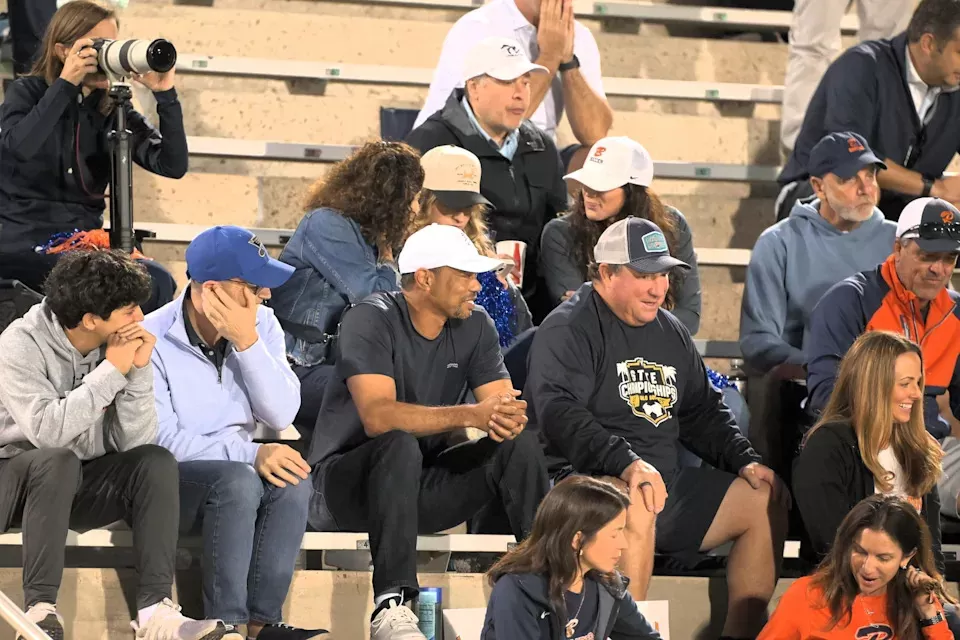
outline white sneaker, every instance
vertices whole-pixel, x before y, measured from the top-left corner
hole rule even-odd
[[[389,603],[388,607],[381,610],[371,623],[371,640],[427,640],[418,627],[418,618],[407,606],[398,605],[394,599]]]
[[[35,623],[53,640],[64,640],[64,633],[63,629],[64,621],[62,617],[56,610],[55,605],[48,603],[39,603],[30,607],[25,613],[26,617],[31,621]],[[22,636],[18,635],[16,640],[22,640]]]
[[[131,627],[135,632],[137,640],[242,640],[242,636],[231,629],[229,631],[221,620],[194,620],[183,616],[180,612],[181,608],[168,599],[164,599],[158,606],[156,610],[146,623],[141,627],[136,620],[130,623]]]

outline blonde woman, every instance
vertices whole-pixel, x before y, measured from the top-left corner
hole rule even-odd
[[[419,211],[412,223],[411,233],[431,224],[451,225],[462,229],[481,254],[492,256],[497,255],[490,239],[484,217],[491,203],[480,193],[481,166],[478,158],[468,150],[450,145],[432,148],[422,156],[421,162],[424,172],[424,182],[419,201]],[[484,308],[494,321],[502,349],[510,346],[521,333],[533,326],[530,312],[519,290],[508,278],[504,270],[477,275],[482,287],[475,303]]]
[[[939,445],[925,430],[923,416],[923,366],[920,348],[908,339],[890,332],[872,331],[859,336],[842,360],[836,385],[820,420],[807,434],[794,467],[793,485],[794,493],[811,545],[804,544],[804,557],[816,561],[827,554],[842,520],[858,502],[873,494],[898,495],[913,505],[930,527],[934,556],[942,573],[943,557],[940,546],[939,502],[936,485],[941,473],[942,452]]]

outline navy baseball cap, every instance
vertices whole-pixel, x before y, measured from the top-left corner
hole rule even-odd
[[[687,263],[670,256],[667,241],[661,229],[654,223],[646,219],[634,217],[628,217],[609,226],[601,235],[594,249],[594,258],[596,263],[626,265],[638,273],[650,274],[666,272],[676,267],[686,270],[692,268]]]
[[[186,257],[188,277],[197,282],[241,280],[256,286],[270,288],[278,287],[285,283],[294,273],[294,267],[271,257],[262,242],[249,230],[237,226],[225,225],[211,228],[204,231],[195,238],[186,249]]]
[[[887,169],[886,165],[873,153],[864,137],[854,132],[827,133],[811,150],[808,161],[808,172],[811,176],[821,178],[827,174],[832,173],[843,179],[851,178],[863,167],[871,165],[877,165],[879,169]]]

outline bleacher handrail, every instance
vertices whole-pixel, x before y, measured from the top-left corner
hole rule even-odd
[[[17,635],[25,640],[51,640],[49,636],[35,623],[27,618],[25,614],[4,592],[0,591],[0,617],[13,628]]]

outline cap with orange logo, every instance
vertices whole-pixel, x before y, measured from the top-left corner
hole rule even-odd
[[[886,165],[878,158],[870,148],[865,138],[859,134],[847,131],[843,132],[831,133],[823,137],[811,150],[808,161],[808,172],[810,176],[821,178],[831,173],[843,179],[851,178],[863,168],[870,165],[875,165],[882,169],[886,169]]]
[[[593,145],[582,168],[563,177],[566,180],[574,180],[595,191],[604,192],[615,189],[629,183],[649,187],[653,179],[654,169],[652,158],[643,146],[626,136],[616,136],[601,139]]]
[[[912,200],[902,211],[897,224],[897,239],[915,239],[920,249],[928,253],[960,253],[960,211],[946,200],[930,197],[925,197]]]

